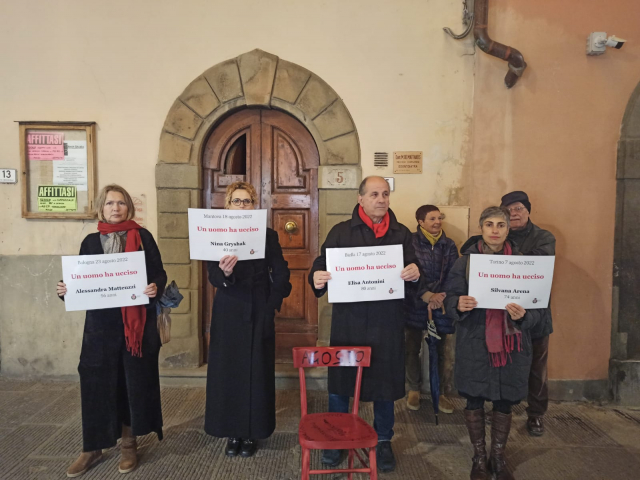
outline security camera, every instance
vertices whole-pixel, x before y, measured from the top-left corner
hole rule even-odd
[[[625,44],[626,40],[619,38],[614,35],[608,37],[606,42],[605,43],[606,46],[618,49],[621,49],[624,44]]]
[[[592,32],[587,39],[586,51],[587,55],[601,55],[605,53],[606,47],[610,47],[618,49],[622,48],[626,40],[619,38],[614,35],[607,37],[606,32]]]

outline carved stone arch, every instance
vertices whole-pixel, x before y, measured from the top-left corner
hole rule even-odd
[[[203,150],[211,132],[227,115],[248,108],[278,109],[294,117],[311,133],[318,149],[320,164],[319,168],[320,190],[320,236],[322,240],[333,225],[349,217],[357,195],[357,184],[361,178],[359,138],[354,122],[346,106],[337,93],[317,75],[302,67],[257,49],[211,67],[192,81],[174,102],[166,117],[160,137],[159,155],[156,167],[156,184],[158,204],[158,242],[170,281],[175,279],[185,296],[181,306],[172,312],[172,339],[161,351],[161,367],[192,367],[200,364],[201,338],[200,325],[202,304],[200,291],[203,283],[198,262],[189,260],[187,208],[201,208]],[[326,186],[322,179],[332,168],[341,168],[350,173],[350,184]],[[320,301],[319,344],[328,342],[328,327],[322,328],[323,321],[327,325],[330,311],[325,301]]]
[[[610,382],[613,397],[616,402],[628,405],[640,405],[640,399],[640,332],[640,305],[637,300],[640,289],[640,206],[640,82],[632,94],[623,117],[620,140],[618,144],[617,169],[616,225],[615,232],[613,278],[613,298]]]

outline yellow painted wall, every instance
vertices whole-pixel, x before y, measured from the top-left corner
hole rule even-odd
[[[459,43],[446,38],[440,27],[446,24],[460,28],[461,8],[458,1],[426,2],[419,0],[332,0],[317,2],[287,0],[257,1],[245,0],[223,1],[123,0],[78,2],[72,0],[4,2],[0,8],[0,53],[3,74],[0,81],[0,167],[19,168],[18,127],[14,120],[89,120],[98,122],[98,185],[118,182],[131,192],[148,194],[148,226],[156,232],[156,205],[154,173],[160,132],[166,115],[176,97],[197,76],[211,66],[257,47],[307,68],[328,82],[340,95],[351,112],[360,135],[364,174],[379,173],[372,168],[374,151],[422,150],[425,154],[424,174],[398,179],[392,207],[413,227],[413,213],[419,202],[447,203],[460,181],[460,169],[464,161],[472,99],[473,56],[462,56],[473,48],[470,41]],[[76,254],[83,236],[95,230],[94,222],[66,221],[27,221],[20,216],[20,186],[0,186],[0,255]]]
[[[520,82],[510,92],[504,88],[505,62],[478,52],[476,63],[473,120],[473,159],[463,181],[471,192],[471,233],[477,232],[475,221],[484,207],[499,202],[502,194],[514,190],[525,190],[531,198],[533,222],[553,232],[557,239],[557,259],[552,300],[555,333],[550,337],[549,376],[558,379],[607,379],[610,348],[616,156],[621,122],[629,97],[640,79],[640,3],[634,0],[618,0],[614,2],[537,0],[533,1],[491,0],[489,31],[494,40],[511,45],[522,52],[529,66]],[[605,31],[629,40],[622,50],[609,49],[602,57],[587,57],[585,53],[586,37],[591,31]]]

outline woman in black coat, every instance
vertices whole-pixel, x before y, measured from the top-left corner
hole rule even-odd
[[[275,231],[267,228],[265,259],[238,261],[237,257],[232,255],[223,256],[219,262],[208,262],[207,266],[210,282],[216,289],[212,312],[207,380],[207,393],[204,432],[217,437],[228,437],[225,455],[249,457],[257,450],[257,440],[269,437],[275,428],[275,311],[280,309],[283,301],[291,292],[290,273]],[[233,210],[254,208],[257,197],[254,187],[246,182],[236,182],[227,187],[225,207]]]
[[[99,220],[98,233],[89,234],[82,243],[79,255],[91,255],[144,250],[148,284],[143,293],[150,297],[150,304],[133,307],[87,310],[79,366],[83,438],[83,452],[67,471],[67,477],[79,477],[102,458],[102,449],[115,446],[118,439],[122,437],[119,473],[128,473],[137,467],[137,451],[136,436],[154,432],[162,439],[162,418],[158,364],[159,349],[161,345],[157,329],[156,300],[161,296],[167,281],[160,253],[151,233],[134,222],[135,209],[131,197],[121,186],[111,184],[103,188],[96,202],[96,208]],[[66,283],[58,282],[57,293],[63,299],[67,292]]]
[[[444,378],[445,352],[445,343],[447,334],[451,334],[455,331],[450,320],[442,311],[443,302],[445,297],[444,286],[448,273],[459,256],[455,242],[447,236],[442,228],[442,216],[440,210],[435,205],[423,205],[417,209],[415,216],[418,223],[417,231],[412,234],[412,242],[422,275],[420,294],[406,297],[407,317],[405,331],[405,359],[406,379],[409,389],[407,400],[407,407],[412,410],[420,409],[421,373],[420,353],[423,343],[424,335],[423,331],[428,329],[429,310],[430,311],[440,339],[436,344],[440,384],[439,411],[445,413],[453,413],[455,407],[444,394],[442,383]]]
[[[481,214],[480,221],[482,236],[471,237],[461,249],[463,256],[456,261],[449,274],[445,287],[446,297],[444,301],[447,312],[456,322],[456,359],[454,375],[456,387],[461,395],[467,399],[467,405],[464,411],[465,421],[474,450],[473,465],[470,478],[474,480],[490,479],[489,469],[497,480],[510,480],[514,478],[506,467],[505,449],[511,426],[511,408],[527,396],[528,379],[532,356],[530,330],[540,319],[542,309],[527,310],[514,303],[507,304],[504,310],[478,309],[476,300],[468,294],[469,254],[519,255],[515,247],[506,240],[509,229],[509,212],[503,207],[489,207]],[[490,465],[487,465],[485,442],[485,424],[484,401],[493,401]]]

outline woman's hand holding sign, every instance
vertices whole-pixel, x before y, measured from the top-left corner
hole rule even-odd
[[[458,305],[457,309],[462,312],[467,312],[472,310],[476,307],[478,303],[474,297],[464,295],[459,297]]]
[[[519,305],[514,303],[511,303],[506,305],[506,309],[510,316],[512,320],[517,321],[522,320],[526,312],[524,308]]]
[[[313,276],[314,286],[315,289],[319,290],[324,288],[327,282],[327,281],[331,279],[331,275],[329,272],[325,271],[316,271]]]
[[[67,287],[65,283],[61,281],[62,282],[58,282],[57,287],[57,293],[59,297],[62,297],[66,295],[67,291]]]
[[[229,277],[233,272],[233,270],[238,260],[238,257],[234,255],[225,255],[220,259],[219,266],[224,273],[225,277]]]
[[[154,283],[152,283],[148,285],[147,286],[143,292],[146,295],[150,298],[152,298],[156,297],[157,293],[157,285]]]

